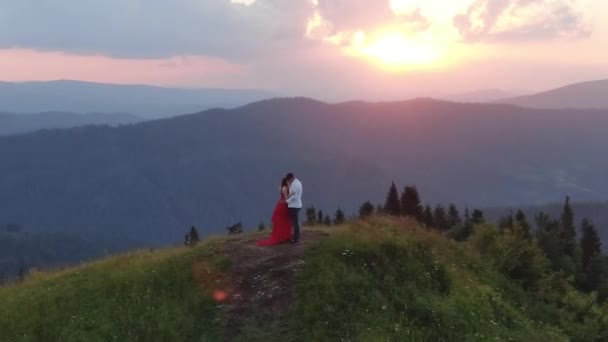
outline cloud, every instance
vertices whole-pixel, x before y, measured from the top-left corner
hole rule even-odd
[[[261,58],[270,58],[279,51],[291,53],[295,50],[304,49],[329,37],[351,39],[361,32],[368,34],[386,27],[403,32],[410,36],[441,27],[432,34],[437,36],[456,27],[466,41],[538,39],[580,35],[586,32],[579,15],[565,0],[456,0],[449,2],[442,0],[116,0],[18,0],[0,0],[0,49],[31,49],[41,51],[61,51],[69,54],[100,55],[122,58],[168,58],[173,56],[194,55],[217,57],[239,63],[246,63]],[[453,17],[472,2],[466,13]]]
[[[284,44],[296,37],[304,37],[304,25],[313,5],[304,1],[259,0],[233,2],[229,0],[77,0],[29,1],[0,0],[0,48],[21,48],[82,54],[100,54],[108,56],[126,58],[162,58],[179,55],[206,55],[238,60],[261,51],[261,44],[271,49],[274,44]]]
[[[525,41],[546,40],[558,38],[579,38],[589,35],[589,29],[585,24],[581,14],[577,11],[569,1],[563,0],[475,0],[464,14],[457,15],[454,19],[454,25],[459,31],[464,41]]]

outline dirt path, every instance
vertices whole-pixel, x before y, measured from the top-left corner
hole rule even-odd
[[[281,336],[287,329],[287,316],[290,309],[294,307],[295,293],[295,275],[304,265],[304,251],[328,234],[316,231],[307,231],[302,234],[301,243],[294,245],[288,244],[269,247],[258,247],[255,243],[259,237],[253,237],[228,241],[225,246],[225,253],[231,258],[232,266],[229,275],[233,288],[228,302],[224,308],[228,319],[227,330],[225,334],[226,340],[231,340],[240,334],[246,324],[253,324],[261,331],[267,331],[271,329]]]

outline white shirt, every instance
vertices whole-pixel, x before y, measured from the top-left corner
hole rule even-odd
[[[295,179],[291,184],[289,188],[289,196],[286,201],[288,205],[289,208],[301,208],[303,207],[302,202],[302,194],[303,190],[302,183],[297,179]]]

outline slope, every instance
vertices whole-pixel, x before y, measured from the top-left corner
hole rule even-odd
[[[569,287],[547,287],[541,292],[526,290],[500,273],[493,263],[479,254],[476,243],[459,244],[422,229],[410,221],[379,218],[363,222],[354,222],[340,228],[304,231],[305,242],[298,246],[280,246],[270,249],[253,246],[256,236],[212,240],[199,247],[136,253],[49,275],[35,274],[25,283],[0,289],[0,330],[4,335],[0,339],[14,341],[49,340],[212,341],[226,340],[259,341],[379,340],[450,341],[505,340],[598,341],[606,338],[607,310],[591,303],[590,298],[577,293],[560,294]]]

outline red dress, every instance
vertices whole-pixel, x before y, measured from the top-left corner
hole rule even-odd
[[[272,232],[270,238],[263,240],[257,242],[257,245],[262,246],[277,245],[289,241],[292,237],[292,225],[287,204],[285,203],[283,194],[281,194],[281,198],[276,205],[271,219],[272,225]]]

